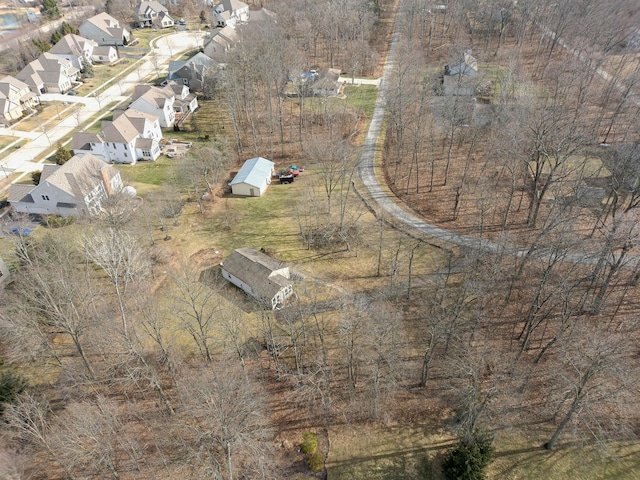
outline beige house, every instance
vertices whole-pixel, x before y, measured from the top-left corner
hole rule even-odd
[[[6,76],[0,80],[0,111],[2,115],[0,118],[0,124],[8,125],[21,118],[25,112],[31,112],[39,103],[39,97],[29,89],[29,85],[11,76]]]
[[[261,157],[256,157],[246,161],[230,183],[232,189],[232,193],[236,195],[256,197],[261,196],[266,190],[271,181],[272,176],[274,172],[275,163]]]
[[[242,247],[234,250],[230,256],[220,265],[223,277],[266,306],[272,309],[280,307],[285,300],[293,294],[289,268],[282,262],[250,247]]]

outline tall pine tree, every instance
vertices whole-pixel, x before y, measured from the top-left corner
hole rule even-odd
[[[41,13],[49,19],[55,19],[60,17],[61,13],[56,0],[42,0],[42,4]]]

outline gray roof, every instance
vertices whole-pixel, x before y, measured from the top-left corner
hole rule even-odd
[[[92,40],[73,34],[67,34],[54,45],[49,51],[50,53],[63,55],[66,54],[71,54],[79,57],[83,56],[85,43],[94,47],[98,44]]]
[[[8,201],[11,203],[24,202],[28,202],[33,203],[33,199],[29,193],[34,189],[34,185],[22,184],[11,184],[8,195]]]
[[[246,161],[229,185],[233,185],[241,183],[246,183],[258,187],[262,186],[264,178],[270,178],[275,165],[275,163],[261,157],[256,157]]]
[[[143,1],[136,7],[136,11],[138,15],[144,15],[147,11],[149,9],[157,13],[164,12],[168,12],[168,9],[157,1]]]
[[[286,264],[277,259],[268,256],[250,247],[242,247],[234,250],[230,256],[226,259],[222,265],[223,269],[251,287],[259,296],[271,300],[280,289],[292,284],[287,278],[279,274],[274,274],[275,271],[287,268]]]

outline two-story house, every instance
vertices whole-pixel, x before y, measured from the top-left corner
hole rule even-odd
[[[185,85],[188,85],[190,90],[199,91],[203,91],[204,80],[207,72],[215,63],[213,59],[201,52],[199,52],[187,60],[182,60],[170,61],[168,69],[168,74],[163,86],[172,81],[176,81]]]
[[[197,96],[190,92],[190,88],[182,82],[171,81],[167,83],[166,88],[170,89],[174,95],[175,100],[174,103],[175,121],[179,124],[183,121],[193,112],[198,108]]]
[[[120,174],[117,170],[90,154],[77,155],[68,160],[64,165],[44,165],[38,186],[22,184],[14,184],[10,186],[8,199],[12,207],[16,212],[32,214],[50,214],[64,216],[77,216],[94,215],[100,212],[102,204],[107,197],[122,190],[123,184]]]
[[[153,1],[143,1],[138,4],[135,9],[135,22],[137,26],[143,28],[156,26],[162,28],[167,28],[175,26],[175,21],[170,15],[167,8],[163,5],[156,1],[152,0]]]
[[[33,93],[64,93],[72,88],[72,85],[76,80],[79,69],[73,66],[71,61],[53,54],[47,52],[42,54],[39,58],[31,62],[22,70],[15,77],[29,85]]]
[[[92,40],[73,34],[67,34],[54,45],[49,51],[50,53],[69,60],[73,66],[81,71],[87,63],[92,63],[93,53],[97,43]]]
[[[225,63],[225,54],[237,44],[239,40],[239,36],[234,27],[230,25],[219,30],[213,31],[210,38],[205,45],[203,49],[203,53],[214,60],[219,63]]]
[[[162,138],[162,133],[158,118],[152,115],[131,109],[120,112],[116,112],[112,121],[103,121],[100,133],[76,132],[72,139],[72,149],[74,154],[89,153],[106,162],[126,164],[134,164],[138,161],[143,160],[155,161],[161,153],[159,143]]]
[[[121,46],[127,44],[131,39],[131,33],[125,28],[120,26],[119,21],[106,13],[102,12],[86,20],[78,29],[81,36],[93,40],[99,45]]]
[[[33,110],[35,106],[39,104],[39,97],[29,89],[29,85],[11,76],[6,76],[0,80],[0,114],[0,124],[10,124],[22,117],[25,111],[29,112]]]
[[[175,98],[175,94],[171,88],[150,86],[151,85],[137,85],[132,95],[132,101],[128,108],[130,108],[153,115],[159,118],[161,128],[167,128],[173,126],[175,119],[175,112],[174,108]]]
[[[224,0],[218,4],[213,8],[216,16],[217,27],[224,27],[228,25],[234,26],[239,23],[244,23],[248,21],[249,17],[249,6],[245,3],[239,0]]]

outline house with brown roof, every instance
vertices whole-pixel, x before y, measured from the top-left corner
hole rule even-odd
[[[31,62],[14,77],[29,85],[31,91],[38,94],[43,93],[64,93],[72,88],[73,84],[76,80],[79,69],[73,66],[70,60],[58,56],[51,53],[45,52],[37,59]]]
[[[103,121],[100,133],[78,132],[74,133],[72,140],[72,150],[74,154],[89,153],[105,162],[125,164],[134,164],[141,160],[155,161],[161,154],[159,142],[163,137],[158,118],[149,114],[131,109],[120,112],[116,112],[112,121]]]
[[[88,63],[92,63],[93,53],[97,43],[92,40],[73,34],[67,34],[54,45],[48,52],[71,61],[72,65],[76,68],[80,70]]]
[[[175,98],[175,94],[171,88],[163,87],[157,87],[149,85],[137,85],[132,95],[132,101],[128,108],[130,108],[153,115],[159,118],[160,126],[166,128],[173,126],[175,119],[175,112],[174,108]]]
[[[63,216],[77,216],[94,215],[100,212],[102,204],[107,197],[122,190],[123,184],[120,174],[117,170],[89,153],[81,156],[77,155],[68,160],[64,165],[44,165],[40,181],[37,186],[22,184],[11,184],[9,191],[8,199],[12,207],[16,212],[32,214],[49,214]]]
[[[250,247],[237,248],[220,265],[223,277],[266,306],[267,304],[271,309],[280,307],[285,300],[293,294],[292,283],[290,279],[290,271],[288,266],[282,262]]]
[[[86,20],[78,29],[81,36],[92,40],[101,45],[121,46],[127,44],[131,39],[131,35],[127,28],[121,27],[118,20],[104,12],[102,12]]]
[[[29,89],[29,85],[11,76],[5,76],[0,81],[0,114],[0,125],[8,125],[22,117],[25,111],[30,113],[39,103],[39,97]]]

